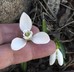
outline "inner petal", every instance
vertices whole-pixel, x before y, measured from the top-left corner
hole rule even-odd
[[[31,31],[24,31],[23,36],[24,39],[29,40],[32,38],[33,32]]]

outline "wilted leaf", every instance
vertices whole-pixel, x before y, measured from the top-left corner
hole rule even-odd
[[[63,3],[67,3],[69,1],[65,0],[62,0]]]
[[[55,15],[57,15],[60,5],[60,1],[62,0],[48,0],[48,5],[49,7]]]
[[[65,13],[61,16],[59,23],[59,25],[60,27],[66,24],[67,20],[69,17],[70,13],[70,9],[67,8]]]

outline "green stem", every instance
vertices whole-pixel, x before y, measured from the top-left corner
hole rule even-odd
[[[42,31],[47,33],[47,29],[46,20],[44,18],[42,21]]]
[[[21,68],[23,72],[25,72],[27,68],[27,63],[25,62],[26,63],[21,63]]]

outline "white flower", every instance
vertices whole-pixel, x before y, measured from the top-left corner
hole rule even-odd
[[[45,44],[49,42],[50,40],[50,39],[47,33],[43,32],[39,32],[34,35],[33,36],[33,32],[31,30],[32,26],[32,22],[30,17],[24,12],[23,12],[20,18],[20,22],[19,26],[21,30],[23,33],[23,35],[22,33],[23,38],[19,38],[17,37],[12,40],[11,45],[12,50],[19,50],[23,48],[26,44],[28,40],[31,40],[33,43],[38,44]]]
[[[51,55],[50,56],[49,62],[51,66],[52,65],[55,63],[56,59],[57,59],[59,65],[62,66],[63,64],[63,56],[60,50],[59,49],[55,49],[57,50]]]

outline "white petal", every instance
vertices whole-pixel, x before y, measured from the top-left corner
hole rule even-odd
[[[20,27],[20,28],[22,32],[26,30],[26,31],[31,30],[32,26],[32,22],[30,17],[24,12],[23,12],[20,18],[20,25],[19,23]]]
[[[58,63],[61,67],[63,64],[63,55],[59,49],[57,49],[57,57]]]
[[[22,49],[26,44],[26,41],[24,39],[20,38],[16,37],[18,38],[14,38],[11,43],[11,46],[12,50],[16,50],[14,51]]]
[[[51,56],[50,54],[49,63],[51,65],[53,65],[55,63],[56,59],[56,50]]]
[[[36,44],[45,44],[49,42],[50,40],[50,39],[47,33],[44,32],[40,32],[36,34],[32,37],[31,41],[32,39],[32,43],[33,42]]]

